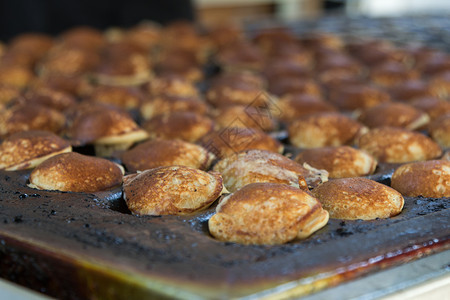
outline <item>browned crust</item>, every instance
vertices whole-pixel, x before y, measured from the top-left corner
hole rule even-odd
[[[148,132],[150,138],[175,139],[179,139],[190,142],[195,142],[214,129],[214,122],[209,118],[194,112],[184,111],[176,111],[167,114],[159,115],[153,117],[142,124],[142,128]]]
[[[439,157],[442,153],[442,151],[438,144],[423,134],[404,129],[391,127],[382,127],[373,129],[359,138],[357,142],[359,148],[367,152],[376,158],[379,162],[398,163],[427,160]]]
[[[284,121],[289,122],[293,121],[304,116],[316,113],[329,112],[335,112],[338,110],[333,105],[327,102],[323,101],[320,97],[308,94],[294,94],[281,98],[276,104],[280,111],[280,119]]]
[[[329,172],[329,178],[335,178],[354,177],[363,176],[371,174],[375,171],[378,162],[371,156],[363,151],[347,146],[340,146],[338,147],[324,147],[305,150],[298,154],[295,160],[301,164],[307,163],[313,167],[319,169],[324,169]]]
[[[19,164],[22,164],[34,159],[49,155],[53,153],[57,153],[65,149],[70,147],[69,142],[50,132],[44,131],[33,131],[25,131],[16,133],[10,136],[0,144],[0,169],[7,169]],[[23,169],[27,168],[27,165],[23,165]]]
[[[16,132],[30,130],[44,130],[56,133],[60,132],[65,122],[65,116],[56,110],[40,105],[32,103],[16,105],[0,112],[0,135],[8,135]]]
[[[92,90],[88,97],[94,101],[109,104],[115,105],[124,109],[131,109],[139,107],[144,100],[144,96],[139,90],[128,87],[106,86],[98,86]]]
[[[387,103],[383,103],[376,106],[365,109],[358,118],[358,120],[370,128],[388,126],[405,128],[413,130],[426,125],[429,121],[427,114],[407,104],[399,103],[389,102]]]
[[[391,100],[389,94],[377,88],[372,87],[367,85],[356,85],[344,86],[346,85],[336,87],[330,91],[328,100],[337,107],[342,110],[352,111],[358,109],[371,107]]]
[[[288,129],[290,142],[294,145],[301,148],[311,148],[327,146],[337,146],[351,144],[360,134],[366,130],[362,124],[342,114],[329,112],[331,113],[320,113],[306,116],[294,121],[290,123]]]
[[[208,105],[197,97],[185,97],[175,96],[161,95],[150,99],[144,102],[141,106],[140,110],[141,114],[144,119],[149,119],[154,116],[168,113],[176,111],[186,111],[195,112],[199,114],[205,114],[208,109]]]
[[[48,159],[33,170],[30,175],[30,186],[40,189],[79,192],[90,192],[107,190],[121,184],[123,174],[121,169],[115,164],[105,159],[83,155],[73,152],[58,155]]]
[[[445,148],[449,148],[450,146],[450,113],[443,115],[435,120],[431,123],[430,124],[428,128],[429,133],[435,142],[436,141],[441,147]]]
[[[220,195],[223,189],[222,181],[220,175],[216,173],[211,174],[195,169],[183,166],[170,166],[151,169],[137,174],[133,174],[124,178],[124,196],[128,207],[135,215],[169,215],[188,214],[202,210],[211,205]]]
[[[312,194],[321,202],[323,206],[330,214],[330,218],[347,219],[358,219],[369,220],[379,218],[388,218],[396,215],[400,213],[404,204],[404,200],[401,194],[395,190],[387,186],[365,178],[345,178],[332,180],[325,183],[312,190]]]
[[[222,107],[217,110],[213,113],[215,123],[221,128],[225,128],[234,123],[234,124],[249,128],[253,128],[260,129],[264,131],[270,131],[276,129],[276,123],[272,114],[269,107],[265,109],[259,109],[252,106],[234,105],[232,106]],[[233,122],[238,119],[242,122]]]
[[[179,140],[153,140],[142,143],[123,153],[121,158],[128,171],[133,172],[145,170],[163,166],[180,165],[206,170],[210,165],[214,156],[200,146]]]
[[[217,207],[215,215],[211,217],[208,223],[210,232],[214,237],[222,241],[227,241],[245,244],[281,244],[297,238],[305,238],[326,224],[328,220],[328,213],[322,209],[320,203],[306,192],[296,188],[281,184],[271,183],[253,183],[224,198]]]
[[[246,150],[254,149],[258,149],[281,153],[283,150],[283,146],[280,142],[261,131],[256,129],[233,127],[228,127],[218,131],[213,131],[206,135],[200,140],[200,144],[219,158],[223,158],[232,154]]]
[[[411,163],[400,166],[394,173],[391,180],[391,186],[405,196],[414,197],[418,196],[429,197],[450,197],[450,161],[446,160],[432,160],[430,161]]]
[[[287,184],[293,186],[306,190],[308,189],[306,178],[311,179],[312,175],[309,170],[305,169],[300,165],[292,160],[278,153],[262,150],[249,150],[226,157],[215,164],[214,170],[221,173],[224,179],[225,186],[229,191],[233,192],[248,184],[258,182],[267,182]]]
[[[100,106],[91,110],[87,110],[83,113],[79,112],[75,117],[68,131],[68,135],[76,142],[80,144],[85,144],[93,142],[98,139],[103,137],[116,136],[135,131],[140,130],[139,126],[134,121],[126,112],[115,109],[109,109],[105,106]]]

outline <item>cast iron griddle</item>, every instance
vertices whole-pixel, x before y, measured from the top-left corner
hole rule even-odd
[[[5,278],[55,297],[67,299],[104,298],[110,299],[170,298],[227,298],[275,296],[280,297],[304,295],[381,268],[395,265],[432,253],[450,248],[450,199],[406,198],[404,211],[398,216],[387,220],[361,221],[330,220],[327,226],[304,241],[297,241],[279,246],[247,246],[216,241],[208,233],[207,220],[214,212],[214,207],[200,214],[186,217],[137,217],[130,214],[123,205],[119,189],[109,193],[89,194],[31,190],[26,185],[29,172],[4,172],[0,173],[0,254],[1,276]]]

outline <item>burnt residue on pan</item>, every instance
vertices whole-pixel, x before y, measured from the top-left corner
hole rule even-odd
[[[217,241],[208,234],[207,221],[214,212],[214,207],[196,215],[186,216],[137,217],[130,214],[123,201],[120,189],[93,194],[46,191],[39,191],[27,187],[28,171],[0,172],[0,276],[54,296],[74,299],[88,297],[96,288],[84,286],[79,276],[81,267],[63,258],[73,255],[87,258],[93,264],[98,262],[115,270],[127,269],[133,272],[184,284],[208,286],[223,295],[241,296],[259,289],[325,272],[336,272],[349,275],[356,267],[351,267],[378,257],[377,263],[394,264],[393,258],[422,249],[426,252],[439,251],[449,247],[450,227],[450,202],[448,198],[406,198],[403,212],[396,217],[370,221],[329,220],[328,225],[307,239],[278,246],[249,246]],[[36,241],[52,250],[47,252],[36,246]],[[377,269],[367,264],[365,271]],[[59,280],[66,283],[58,285]]]

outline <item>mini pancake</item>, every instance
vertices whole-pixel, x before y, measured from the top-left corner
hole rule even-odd
[[[353,111],[358,109],[362,109],[375,106],[381,103],[387,102],[391,100],[390,95],[386,92],[378,88],[372,87],[368,85],[362,84],[353,84],[351,85],[339,85],[332,88],[329,92],[329,96],[328,98],[329,102],[337,107],[341,110],[348,111]]]
[[[240,40],[236,40],[220,49],[216,56],[217,61],[220,66],[226,70],[261,70],[262,68],[264,57],[259,47],[248,41],[242,39]]]
[[[200,211],[208,207],[223,193],[222,177],[216,173],[207,173],[196,169],[183,166],[168,166],[147,170],[140,173],[125,176],[123,188],[124,192],[124,198],[129,209],[134,215],[184,215]]]
[[[85,26],[79,26],[70,29],[63,32],[59,37],[64,45],[87,50],[92,51],[96,51],[100,49],[105,46],[106,42],[105,36],[103,35],[101,31],[91,27]]]
[[[408,104],[391,102],[383,103],[376,106],[364,109],[358,119],[361,122],[370,128],[383,127],[383,126],[398,127],[413,130],[421,128],[429,123],[430,119],[428,115]]]
[[[188,97],[198,97],[199,92],[193,83],[180,76],[171,75],[173,76],[167,76],[160,76],[152,78],[150,81],[143,86],[144,90],[152,96],[165,95],[169,96]]]
[[[306,163],[315,168],[327,170],[330,178],[340,178],[364,176],[371,174],[375,171],[378,162],[372,156],[365,152],[348,146],[339,146],[337,147],[324,147],[311,149],[307,149],[299,153],[295,159],[295,161],[301,164]]]
[[[322,92],[320,87],[316,81],[311,79],[305,79],[294,77],[287,76],[289,77],[281,77],[275,78],[268,83],[268,92],[280,97],[285,96],[291,94],[306,94],[315,96],[320,97],[322,96]]]
[[[307,94],[293,94],[281,98],[276,104],[281,112],[279,118],[286,122],[291,122],[304,116],[316,113],[329,112],[336,112],[337,110],[333,105],[327,102],[323,101],[320,97]]]
[[[225,128],[232,124],[243,127],[248,128],[260,129],[264,131],[271,131],[275,129],[277,125],[275,120],[275,116],[276,112],[274,108],[268,106],[259,108],[258,107],[238,105],[221,107],[212,113],[213,117],[216,124],[219,128]],[[241,122],[234,122],[238,119]]]
[[[138,53],[124,53],[120,58],[115,56],[104,58],[103,60],[96,68],[93,72],[92,76],[95,81],[102,85],[119,86],[137,86],[148,82],[152,75],[148,58],[146,54]]]
[[[73,96],[65,92],[56,90],[51,88],[44,87],[40,87],[28,91],[22,96],[24,97],[19,98],[19,102],[23,102],[25,105],[29,103],[34,103],[46,106],[55,109],[59,111],[63,111],[75,105],[78,101]]]
[[[4,140],[0,145],[0,168],[9,171],[28,169],[34,168],[42,162],[51,157],[61,153],[68,152],[72,150],[71,146],[69,142],[50,132],[30,130],[31,131],[24,131],[13,134]]]
[[[426,97],[431,97],[432,95],[429,85],[426,81],[422,80],[414,79],[416,80],[408,80],[389,88],[389,92],[391,96],[394,101],[398,101],[409,102]]]
[[[175,47],[173,48],[163,48],[158,54],[157,61],[155,67],[156,72],[158,76],[173,76],[182,77],[187,80],[193,83],[200,81],[204,78],[204,74],[199,61],[198,60],[198,53],[193,52],[189,50],[183,49],[179,47]]]
[[[214,159],[214,155],[202,147],[198,145],[193,144],[179,140],[162,140],[158,139],[144,142],[123,153],[121,157],[123,163],[128,171],[133,172],[164,166],[181,165],[204,170],[208,169]]]
[[[405,129],[390,127],[379,127],[371,130],[367,133],[363,135],[357,140],[357,144],[360,149],[367,152],[376,158],[379,162],[394,163],[403,163],[407,162],[428,160],[438,157],[442,154],[442,151],[438,144],[428,137],[420,133]]]
[[[29,130],[43,130],[58,133],[62,130],[65,122],[65,116],[57,110],[37,104],[31,103],[25,104],[18,104],[0,111],[0,135],[5,136],[17,132]]]
[[[31,173],[29,180],[29,186],[36,189],[65,191],[76,192],[91,192],[107,190],[120,185],[122,183],[123,169],[116,164],[105,159],[83,155],[74,152],[70,152],[54,156],[46,160],[35,168]]]
[[[320,182],[327,181],[327,173],[323,172],[321,177],[317,176],[297,163],[280,154],[263,150],[250,150],[234,154],[223,159],[216,163],[213,170],[221,173],[223,178],[225,187],[231,192],[234,192],[246,185],[258,182],[268,182],[284,184],[307,190],[308,186],[306,178],[308,178],[308,183],[315,182],[317,178]]]
[[[186,97],[174,96],[160,95],[144,102],[141,106],[140,110],[142,117],[146,120],[151,118],[157,115],[165,114],[177,111],[187,111],[194,112],[200,114],[205,114],[208,109],[208,105],[198,97]]]
[[[442,99],[446,99],[449,100],[450,98],[450,69],[445,72],[437,75],[433,77],[430,81],[430,88],[433,95],[438,97]],[[450,58],[449,61],[449,68],[450,66]]]
[[[231,126],[217,131],[213,131],[202,137],[199,143],[209,151],[213,153],[217,158],[221,159],[236,153],[247,150],[254,149],[266,150],[281,153],[284,148],[280,142],[260,130],[240,127],[234,127],[232,123]]]
[[[8,85],[20,88],[24,88],[32,81],[35,76],[31,70],[25,67],[14,65],[4,65],[0,67],[0,84]]]
[[[267,97],[271,97],[270,95],[252,82],[248,82],[244,81],[236,83],[232,81],[228,82],[224,82],[221,84],[217,83],[212,86],[206,93],[206,100],[211,104],[216,107],[235,105],[242,105],[246,106],[250,105],[255,106],[264,105],[268,101]]]
[[[216,214],[209,219],[208,224],[209,230],[212,236],[221,241],[245,244],[270,245],[282,244],[297,239],[304,239],[326,225],[329,217],[328,213],[315,198],[308,193],[297,188],[282,184],[270,183],[254,183],[246,186],[234,193],[223,198],[216,209]]]
[[[30,67],[38,60],[44,56],[53,45],[53,39],[49,36],[44,34],[38,33],[22,33],[12,39],[9,43],[8,52],[15,53],[28,56],[30,61]]]
[[[391,180],[391,186],[405,196],[414,197],[418,197],[418,196],[439,198],[440,197],[450,197],[450,160],[431,160],[429,161],[405,164],[396,169]]]
[[[77,76],[93,70],[98,64],[100,60],[98,53],[88,51],[81,48],[73,48],[66,46],[53,47],[49,52],[38,64],[38,72],[40,76],[47,76],[47,74],[59,74],[65,76]]]
[[[139,90],[128,87],[110,86],[98,86],[94,88],[88,96],[92,101],[115,105],[116,106],[128,110],[139,108],[144,99],[144,96]]]
[[[367,128],[360,123],[342,114],[330,112],[328,113],[319,113],[303,117],[294,121],[289,124],[288,129],[290,142],[294,145],[301,148],[314,148],[328,146],[338,146],[351,144],[359,136],[367,131]]]
[[[86,113],[79,113],[74,117],[73,122],[68,130],[68,134],[77,145],[93,144],[95,147],[96,155],[101,156],[111,156],[115,151],[126,150],[135,143],[149,138],[147,132],[138,126],[127,112],[105,106],[101,109],[102,106],[98,106],[98,108],[90,110],[86,109]]]
[[[384,87],[391,87],[405,82],[409,80],[413,80],[418,79],[420,74],[417,70],[407,68],[404,64],[397,62],[390,61],[383,64],[374,67],[370,73],[369,78],[370,76],[371,81],[377,85]]]
[[[411,106],[412,105],[416,108],[421,110],[427,113],[431,119],[432,120],[437,118],[445,114],[450,114],[450,101],[447,101],[433,97],[425,97],[427,98],[423,98],[417,99],[411,102]]]
[[[177,111],[166,114],[158,115],[153,117],[142,124],[142,128],[147,131],[151,139],[159,138],[164,139],[179,139],[190,142],[195,142],[214,129],[214,122],[206,116],[201,115],[197,113],[185,111]]]
[[[442,116],[435,120],[431,123],[430,124],[428,128],[429,133],[434,141],[435,141],[443,148],[450,148],[450,113]]]
[[[312,190],[312,194],[320,201],[324,209],[328,211],[331,218],[352,220],[356,219],[371,220],[378,218],[388,218],[396,215],[400,213],[404,204],[404,200],[401,194],[392,188],[377,182],[364,178],[343,178],[329,181]]]

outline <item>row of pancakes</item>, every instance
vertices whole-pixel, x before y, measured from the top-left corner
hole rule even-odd
[[[423,47],[399,48],[385,41],[359,41],[345,44],[338,36],[321,34],[298,38],[287,30],[265,30],[250,39],[237,27],[215,28],[200,35],[191,24],[179,23],[163,28],[145,24],[128,30],[113,29],[103,33],[87,28],[79,28],[69,31],[54,39],[37,33],[19,36],[0,50],[0,133],[0,169],[10,170],[31,169],[29,187],[40,189],[79,192],[93,192],[123,186],[124,198],[131,212],[136,215],[188,214],[203,210],[220,198],[215,214],[209,221],[210,232],[216,239],[247,244],[277,244],[307,237],[328,223],[328,217],[343,219],[365,219],[388,218],[401,212],[405,196],[450,197],[450,160],[442,153],[450,144],[450,59],[447,54]],[[374,173],[379,163],[397,163],[390,187],[361,177]],[[293,159],[283,155],[285,146],[275,138],[281,129],[287,129],[289,144],[303,150]],[[80,147],[93,144],[96,156],[87,156],[72,151],[72,146]],[[205,66],[211,62],[220,67],[221,72],[215,76],[206,76]],[[119,158],[121,166],[101,157]]]

